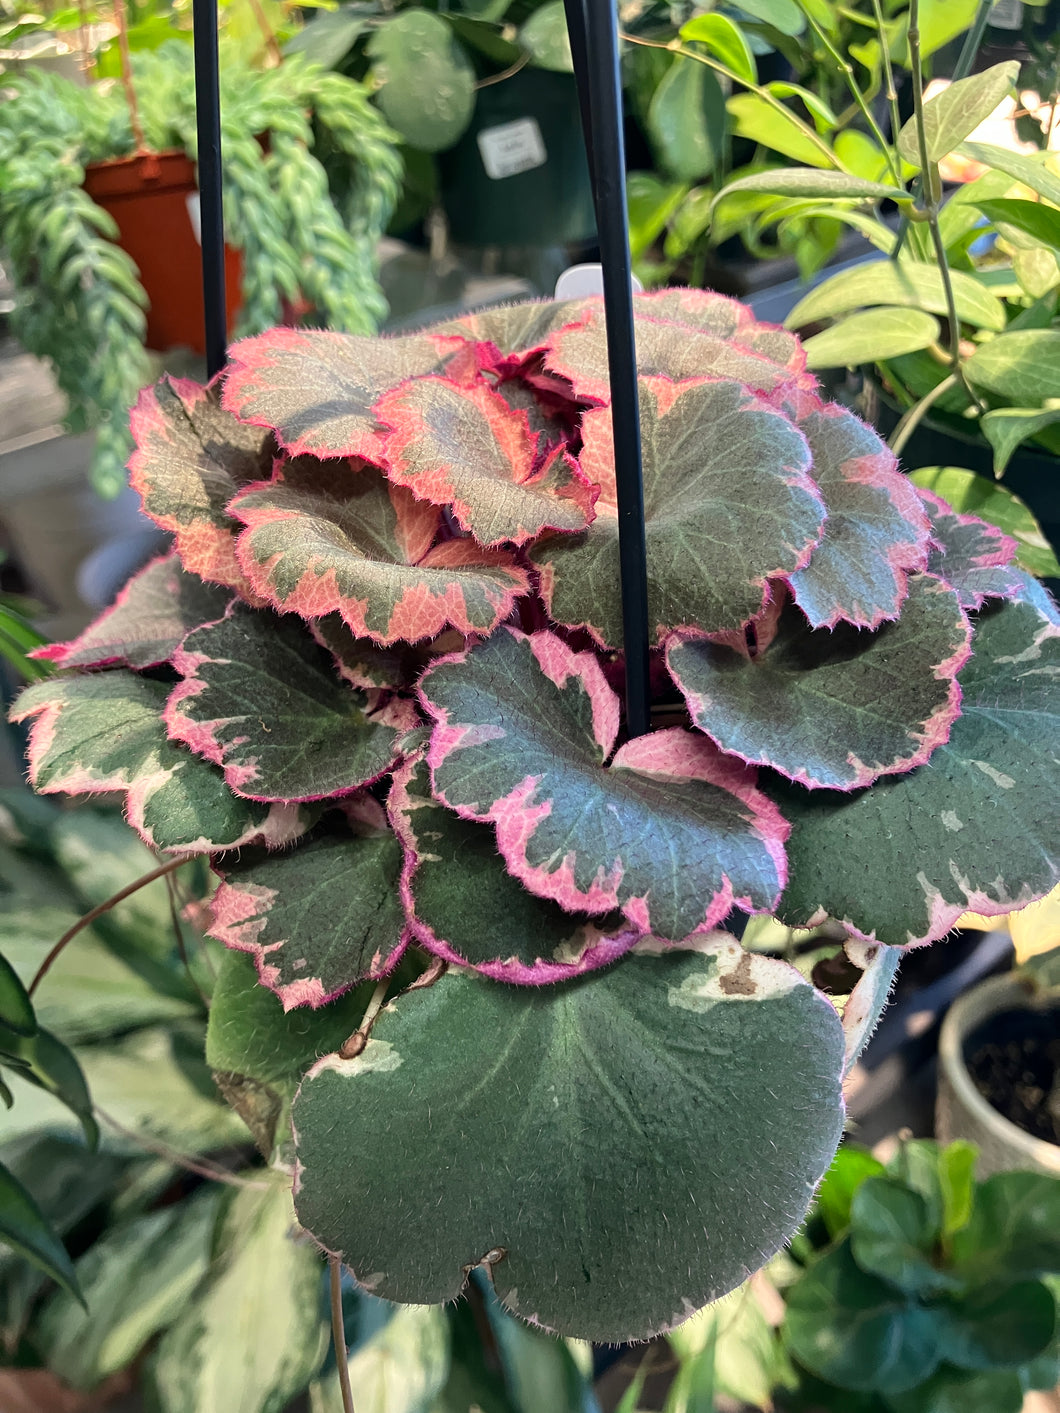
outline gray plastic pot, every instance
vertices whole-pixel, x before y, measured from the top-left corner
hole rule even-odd
[[[1038,1000],[1018,977],[1011,973],[988,979],[960,997],[950,1009],[941,1028],[938,1057],[938,1091],[936,1117],[936,1134],[941,1143],[963,1138],[975,1143],[980,1151],[978,1174],[981,1179],[997,1172],[1017,1169],[1030,1170],[1060,1178],[1060,1146],[1037,1138],[1008,1121],[977,1091],[965,1063],[964,1048],[968,1038],[984,1021],[1001,1012],[1022,1009],[1031,1011],[1055,1007],[1055,998]]]

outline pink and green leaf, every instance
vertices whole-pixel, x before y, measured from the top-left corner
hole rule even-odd
[[[962,710],[949,735],[927,765],[853,794],[811,793],[775,779],[768,788],[793,826],[788,848],[791,876],[777,915],[798,926],[822,910],[865,939],[901,945],[942,938],[965,910],[991,916],[1016,910],[1050,891],[1060,876],[1057,840],[1060,835],[1060,720],[1055,683],[1060,674],[1060,624],[1026,601],[989,604],[978,617],[972,657],[961,672]]]
[[[191,632],[172,660],[186,679],[172,690],[165,710],[169,739],[179,741],[222,768],[229,788],[243,798],[273,802],[317,800],[352,793],[382,776],[395,760],[399,732],[416,723],[414,710],[407,702],[380,709],[370,696],[342,680],[329,656],[299,619],[235,603],[226,618]]]
[[[941,497],[922,489],[919,494],[930,520],[930,534],[933,545],[929,563],[930,571],[945,579],[956,590],[965,609],[979,609],[988,598],[1020,598],[1025,577],[1014,562],[1019,551],[1019,543],[996,527],[973,515],[956,513]]]
[[[667,666],[685,698],[693,722],[723,750],[754,764],[766,765],[812,789],[854,790],[886,775],[906,772],[925,762],[946,739],[960,711],[960,691],[955,678],[970,654],[971,629],[955,593],[939,579],[923,575],[912,578],[900,618],[873,631],[842,623],[834,629],[810,627],[799,609],[790,604],[781,612],[773,638],[752,657],[704,637],[672,637],[667,646]]]
[[[123,669],[104,672],[54,677],[25,689],[12,710],[12,720],[34,719],[30,734],[29,761],[31,783],[42,793],[94,794],[124,791],[128,819],[152,847],[171,852],[211,852],[258,840],[274,847],[289,842],[304,830],[302,814],[294,805],[266,805],[235,797],[226,786],[222,772],[184,747],[167,739],[163,717],[169,686]]]
[[[894,456],[874,432],[850,412],[834,404],[825,405],[804,395],[798,425],[808,440],[813,458],[813,477],[824,498],[828,516],[821,543],[815,548],[808,564],[788,577],[796,602],[815,628],[831,628],[842,620],[869,629],[898,616],[907,588],[908,574],[927,568],[928,522],[916,490],[898,470]]]
[[[154,386],[144,390],[131,414],[131,428],[136,447],[129,464],[130,484],[139,494],[145,511],[161,528],[173,532],[176,550],[186,571],[250,595],[234,555],[235,536],[239,528],[227,514],[226,505],[242,486],[270,475],[274,458],[273,438],[261,429],[244,426],[220,407],[216,390],[182,379],[164,377]]]
[[[574,653],[553,633],[526,636],[506,630],[463,656],[439,662],[421,680],[420,695],[435,723],[428,757],[435,797],[465,819],[492,823],[506,867],[532,892],[570,911],[599,915],[619,908],[637,929],[671,941],[717,924],[736,905],[751,911],[768,910],[783,885],[785,822],[755,786],[755,772],[738,760],[722,756],[704,737],[676,728],[628,742],[605,767],[618,725],[618,703],[592,653]]]
[[[502,395],[481,382],[463,385],[438,377],[414,379],[385,395],[376,406],[376,416],[391,429],[385,438],[384,455],[389,483],[408,487],[419,499],[450,508],[458,524],[485,547],[510,542],[521,545],[547,529],[574,531],[583,530],[591,518],[594,493],[573,462],[559,447],[539,465],[538,434],[531,432],[527,413],[512,408]]]
[[[245,423],[272,429],[287,452],[325,457],[356,457],[378,463],[381,451],[381,437],[373,409],[381,394],[406,379],[443,371],[449,361],[467,347],[467,338],[428,332],[387,338],[364,337],[324,331],[277,328],[236,343],[230,350],[223,397],[225,408]]]
[[[367,637],[355,637],[340,615],[336,612],[309,622],[308,626],[316,641],[331,654],[335,667],[342,678],[355,687],[367,691],[401,691],[410,688],[431,659],[433,643],[408,644],[399,642],[389,646],[382,646]],[[451,652],[460,644],[451,643],[438,652]]]
[[[750,307],[732,298],[712,291],[690,288],[673,288],[644,293],[635,298],[635,315],[641,320],[648,319],[687,331],[701,332],[737,343],[780,365],[804,387],[816,386],[814,379],[805,377],[806,355],[798,338],[782,327],[757,321]]]
[[[555,903],[531,894],[506,869],[497,851],[493,832],[488,826],[460,818],[432,797],[429,770],[423,761],[410,759],[397,770],[388,800],[388,814],[406,852],[401,891],[414,940],[432,953],[459,965],[469,966],[497,981],[532,986],[564,980],[610,963],[634,945],[642,934],[619,914],[603,919],[566,912]]]
[[[663,377],[676,381],[707,376],[738,381],[761,394],[792,386],[809,376],[773,357],[776,331],[769,330],[768,353],[756,348],[754,329],[761,330],[766,326],[746,325],[733,337],[722,336],[693,325],[670,322],[644,316],[643,296],[639,296],[635,311],[636,347],[639,373],[645,377]],[[585,322],[558,331],[546,356],[546,367],[568,380],[579,398],[602,405],[610,401],[610,391],[603,310],[600,302]],[[781,335],[788,342],[798,345],[790,335]]]
[[[315,619],[338,612],[353,634],[384,645],[433,637],[449,624],[463,632],[488,632],[507,617],[516,599],[528,591],[529,577],[509,552],[483,549],[468,540],[456,540],[431,548],[441,513],[398,486],[388,486],[381,474],[368,468],[352,476],[336,464],[300,460],[288,464],[280,478],[248,489],[232,503],[232,511],[246,527],[237,547],[241,563],[256,592],[279,609]]]
[[[811,452],[804,437],[787,418],[736,382],[703,380],[674,384],[657,378],[640,382],[650,625],[658,639],[675,628],[692,627],[712,632],[738,629],[764,610],[770,577],[789,575],[806,563],[823,532],[825,509],[809,473]],[[594,408],[583,417],[582,472],[600,488],[595,520],[581,537],[547,537],[530,553],[541,572],[541,592],[555,622],[587,629],[602,646],[619,647],[622,641],[618,515],[610,410]]]
[[[428,332],[435,335],[461,335],[478,343],[491,345],[504,360],[522,360],[548,348],[557,332],[566,326],[584,322],[596,302],[590,298],[557,302],[548,300],[522,302],[469,313],[432,327]]]
[[[31,655],[62,668],[120,665],[143,669],[167,662],[186,634],[192,629],[222,617],[233,595],[183,570],[175,553],[153,560],[129,580],[116,599],[77,639],[67,643],[47,645]]]
[[[402,847],[384,824],[383,828],[333,826],[306,839],[294,849],[272,854],[260,849],[243,849],[237,858],[225,858],[218,868],[222,881],[211,903],[211,935],[232,949],[252,954],[261,982],[279,996],[286,1010],[305,1005],[317,1008],[366,978],[378,979],[393,970],[406,946],[405,923],[398,886],[402,862]]]

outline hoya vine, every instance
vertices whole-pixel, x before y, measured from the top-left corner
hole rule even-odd
[[[943,937],[961,912],[1007,913],[1056,883],[1058,615],[1043,589],[1015,566],[1015,541],[910,485],[881,441],[848,411],[822,402],[797,340],[722,296],[678,289],[637,298],[637,323],[656,718],[650,734],[629,740],[622,719],[617,523],[602,311],[597,301],[514,306],[385,340],[280,328],[237,344],[221,386],[165,379],[139,401],[131,475],[148,514],[174,535],[174,553],[147,566],[79,640],[43,651],[59,672],[23,693],[15,716],[30,721],[32,778],[43,792],[124,791],[129,819],[162,854],[210,853],[217,876],[212,933],[254,959],[260,981],[291,1007],[326,1007],[360,981],[411,980],[307,1072],[275,1157],[292,1166],[300,1222],[372,1292],[401,1302],[446,1302],[481,1265],[508,1308],[550,1329],[603,1342],[651,1335],[734,1287],[775,1251],[798,1225],[842,1133],[842,1078],[883,1006],[901,947]],[[746,949],[723,928],[734,909],[803,925],[827,915],[843,924],[860,981],[841,1012],[789,965]]]

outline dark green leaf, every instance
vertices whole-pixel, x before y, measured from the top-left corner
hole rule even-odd
[[[960,1284],[933,1264],[932,1257],[937,1231],[927,1203],[921,1195],[891,1177],[869,1177],[855,1193],[851,1208],[851,1251],[857,1264],[864,1270],[881,1277],[911,1297],[931,1296]]]
[[[1019,1376],[1011,1371],[965,1372],[944,1364],[936,1373],[917,1388],[888,1398],[887,1406],[891,1413],[1019,1413],[1024,1405],[1024,1396]]]
[[[1045,1352],[1053,1337],[1056,1323],[1056,1303],[1050,1290],[1040,1280],[1014,1283],[1000,1290],[995,1286],[944,1302],[941,1309],[944,1322],[943,1345],[945,1359],[961,1368],[975,1370],[1017,1368]]]
[[[283,46],[285,54],[302,53],[311,62],[327,69],[334,68],[343,59],[359,37],[368,29],[369,21],[367,16],[341,7],[333,11],[317,10],[310,21]]]
[[[1035,436],[1045,428],[1060,422],[1060,408],[1054,407],[1042,410],[1031,408],[1004,408],[986,412],[980,419],[980,425],[984,434],[994,449],[994,475],[999,478],[1003,475],[1014,452],[1025,440]]]
[[[383,1011],[361,1056],[351,1061],[326,1056],[303,1082],[294,1110],[300,1165],[298,1208],[301,1220],[328,1249],[340,1251],[362,1283],[387,1298],[430,1303],[455,1298],[469,1267],[487,1260],[501,1301],[545,1327],[600,1341],[642,1336],[670,1325],[740,1282],[799,1222],[813,1184],[831,1158],[839,1131],[838,1082],[844,1044],[835,1011],[790,969],[726,943],[691,942],[680,948],[642,947],[595,980],[538,988],[505,988],[467,973],[449,972],[431,987],[408,993]],[[493,1054],[484,1071],[481,1049],[456,1037],[492,1036]],[[432,1198],[422,1200],[426,1173]]]
[[[1006,231],[1010,228],[1030,239],[1033,244],[1048,246],[1060,250],[1060,211],[1042,202],[1022,199],[983,199],[976,203],[979,209],[988,219],[996,224],[1007,239]]]
[[[798,36],[804,31],[806,22],[804,14],[795,0],[745,0],[739,0],[738,9],[751,18],[771,26],[787,36]]]
[[[31,1037],[37,1032],[37,1022],[31,1000],[21,980],[6,956],[0,953],[0,1023],[24,1037]]]
[[[787,1307],[784,1330],[788,1346],[797,1359],[818,1377],[852,1391],[872,1391],[888,1396],[918,1386],[935,1370],[942,1356],[940,1322],[933,1310],[910,1301],[890,1284],[862,1271],[853,1259],[849,1238],[817,1259],[786,1293]]]
[[[89,1148],[95,1148],[99,1135],[90,1095],[83,1071],[74,1053],[50,1031],[39,1029],[33,1037],[15,1041],[12,1052],[17,1062],[15,1068],[26,1080],[53,1095],[79,1118]],[[0,1055],[0,1063],[4,1063],[4,1057]]]
[[[706,66],[690,58],[678,55],[656,90],[648,112],[648,128],[660,165],[678,180],[690,182],[709,176],[717,165],[725,135],[726,121],[725,101],[717,78]]]
[[[367,51],[373,62],[373,75],[381,85],[377,99],[388,122],[414,147],[433,153],[451,147],[466,128],[474,106],[474,71],[464,51],[444,21],[426,9],[412,9],[385,18],[369,39]]]
[[[69,1255],[31,1195],[6,1167],[0,1164],[0,1237],[10,1246],[36,1265],[76,1299],[83,1300]]]
[[[952,1237],[953,1270],[970,1284],[980,1285],[1030,1278],[1060,1271],[1060,1182],[1044,1174],[1014,1172],[994,1174],[978,1188],[970,1221]]]

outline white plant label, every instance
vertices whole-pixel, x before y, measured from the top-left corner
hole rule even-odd
[[[534,118],[528,117],[481,130],[476,138],[487,175],[494,181],[516,175],[544,165],[547,160],[547,153],[538,123]]]

